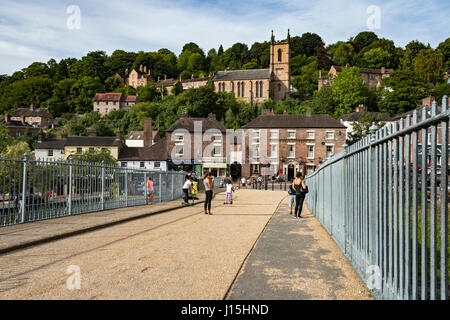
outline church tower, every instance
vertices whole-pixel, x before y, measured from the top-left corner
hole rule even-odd
[[[291,82],[290,63],[290,33],[288,29],[287,39],[282,41],[276,41],[272,30],[270,53],[270,63],[271,85],[273,96],[274,101],[279,101],[289,97],[290,95]]]

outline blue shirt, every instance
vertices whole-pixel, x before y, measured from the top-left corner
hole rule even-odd
[[[292,183],[289,187],[289,195],[291,196],[295,196],[296,194],[296,192],[292,185]]]

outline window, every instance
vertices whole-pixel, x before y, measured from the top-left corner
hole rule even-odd
[[[307,145],[307,158],[310,159],[314,159],[314,146],[312,145]]]
[[[82,148],[76,148],[76,152],[77,154],[81,154],[82,152]]]
[[[260,97],[263,97],[263,83],[261,80],[260,84],[260,88],[259,93],[260,91]]]
[[[281,91],[281,84],[278,84],[278,91]]]
[[[97,108],[97,112],[100,112],[100,108]]]
[[[327,145],[326,148],[326,156],[327,158],[332,156],[333,155],[333,151],[334,147],[330,145]]]
[[[307,139],[309,139],[314,140],[315,138],[315,132],[313,131],[308,131],[307,134]]]
[[[103,152],[107,150],[106,148],[101,148],[101,152]]]
[[[288,148],[288,158],[295,158],[295,145],[289,145]]]
[[[110,109],[106,108],[105,111],[105,113],[108,113],[108,110]]]
[[[160,162],[154,162],[154,168],[160,168]]]
[[[90,147],[89,150],[90,152],[94,152],[94,148],[92,147]]]
[[[241,96],[241,92],[240,94],[241,90],[241,85],[239,81],[238,84],[238,94],[237,94],[239,98]]]
[[[127,167],[127,162],[121,162],[121,167]]]
[[[280,48],[278,51],[278,62],[281,62],[282,60],[282,51]]]
[[[260,153],[260,149],[259,145],[255,145],[255,147],[253,149],[253,157],[257,159],[258,157],[259,159]]]
[[[222,152],[221,151],[221,146],[214,146],[214,156],[221,156]]]
[[[259,144],[260,142],[260,132],[258,131],[253,131],[252,134],[252,139],[253,144]]]
[[[279,136],[278,135],[278,130],[271,130],[270,133],[270,139],[277,140]]]
[[[145,162],[140,162],[140,168],[144,168],[145,166]]]
[[[295,139],[296,137],[296,131],[289,130],[288,133],[288,139]]]
[[[259,83],[257,80],[256,85],[256,97],[259,97]]]
[[[245,95],[245,89],[244,82],[242,82],[241,85],[241,96],[244,97]]]
[[[282,69],[277,69],[277,75],[281,75],[282,73]]]
[[[175,150],[177,158],[178,157],[182,157],[184,154],[184,146],[182,145],[175,145]]]
[[[179,142],[184,142],[184,134],[176,134],[175,137],[176,141]]]
[[[223,82],[222,87],[222,88],[225,93],[226,89],[226,84],[224,83]]]
[[[221,143],[222,141],[222,136],[220,135],[217,135],[213,136],[213,142],[216,143]]]
[[[326,139],[330,140],[334,139],[334,132],[326,132]]]
[[[278,155],[278,145],[274,144],[272,144],[271,147],[271,158],[276,158]]]
[[[53,150],[51,149],[50,148],[47,152],[47,156],[49,157],[53,157]]]

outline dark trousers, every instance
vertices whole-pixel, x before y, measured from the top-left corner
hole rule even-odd
[[[206,199],[204,205],[204,210],[206,211],[210,211],[211,209],[211,204],[212,200],[213,192],[212,190],[207,190],[209,191],[205,191],[206,195]]]
[[[188,193],[189,189],[183,189],[184,195],[184,202],[187,203],[189,202],[189,197]]]
[[[295,213],[294,211],[295,216],[300,217],[301,215],[303,203],[305,199],[305,195],[303,194],[297,194],[296,196],[296,200]]]

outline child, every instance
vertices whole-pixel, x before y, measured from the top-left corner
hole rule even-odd
[[[228,180],[226,187],[226,200],[224,204],[232,204],[232,192],[234,188],[233,187],[231,180]]]
[[[192,204],[194,204],[195,200],[199,198],[197,198],[198,188],[198,180],[195,178],[192,183],[191,196],[192,194]]]
[[[293,181],[295,180],[291,180],[291,185],[290,183],[288,191],[289,197],[289,205],[290,215],[292,215],[293,208],[295,207],[296,196],[296,192],[293,186]]]

